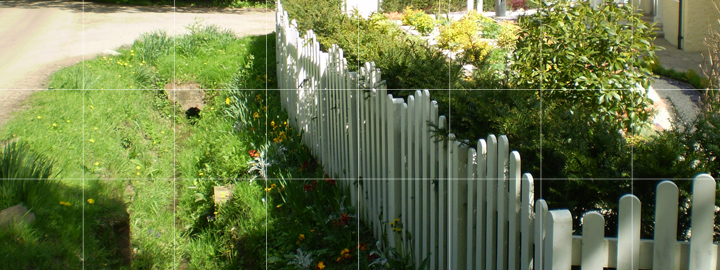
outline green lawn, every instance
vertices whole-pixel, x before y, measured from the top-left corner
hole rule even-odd
[[[13,263],[0,265],[11,269],[62,269],[86,267],[90,269],[264,269],[267,263],[270,268],[295,269],[293,256],[299,248],[311,256],[312,268],[321,262],[331,269],[357,269],[358,257],[363,268],[368,265],[375,241],[358,221],[343,188],[327,177],[300,141],[300,136],[287,124],[287,116],[281,108],[275,77],[274,52],[274,34],[239,39],[217,28],[191,25],[191,34],[174,38],[162,33],[145,34],[131,46],[118,49],[120,56],[101,56],[61,70],[51,77],[48,90],[34,93],[27,102],[28,108],[14,114],[14,118],[0,129],[0,145],[18,143],[19,149],[40,160],[46,160],[53,165],[43,181],[2,181],[0,185],[0,208],[22,203],[38,216],[33,224],[12,225],[9,230],[0,230],[0,260]],[[190,118],[165,96],[164,86],[173,81],[180,83],[198,83],[206,91],[205,106],[198,117]],[[213,188],[225,185],[234,192],[227,203],[215,204]],[[21,168],[44,165],[28,159],[19,165],[0,159],[2,168]],[[253,169],[263,163],[271,163],[265,175]],[[357,234],[368,247],[358,248]],[[343,226],[336,226],[326,220],[342,221]],[[19,173],[6,178],[21,178]],[[307,184],[316,187],[308,192]],[[26,170],[27,177],[36,178]]]

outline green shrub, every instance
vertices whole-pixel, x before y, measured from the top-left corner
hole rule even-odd
[[[500,28],[497,36],[498,42],[497,40],[498,47],[512,51],[515,49],[515,44],[517,40],[517,36],[520,29],[518,26],[510,22],[504,22],[500,24]]]
[[[435,22],[432,17],[421,10],[414,10],[409,5],[404,11],[402,20],[403,24],[407,25],[412,26],[423,35],[427,35],[432,32],[435,26]]]
[[[368,19],[363,18],[356,14],[349,16],[317,16],[302,17],[307,12],[301,9],[306,6],[299,3],[310,2],[322,10],[339,10],[339,6],[335,7],[335,0],[312,1],[306,0],[293,0],[284,5],[291,18],[298,20],[298,25],[301,33],[310,29],[301,27],[302,24],[308,27],[314,25],[321,27],[313,28],[318,37],[322,49],[326,51],[333,43],[344,49],[344,55],[348,62],[349,69],[354,71],[366,62],[375,62],[376,66],[382,70],[382,78],[387,81],[387,89],[445,89],[449,87],[449,81],[454,83],[458,81],[460,76],[460,65],[449,63],[445,56],[435,48],[431,48],[420,37],[407,35],[393,23],[383,18],[374,16]],[[389,91],[396,96],[403,91]]]
[[[652,103],[644,91],[626,91],[622,89],[647,89],[653,75],[648,66],[653,63],[654,50],[652,29],[628,6],[619,6],[611,1],[607,1],[596,10],[592,8],[588,2],[574,3],[561,1],[550,3],[531,16],[521,17],[519,21],[520,30],[511,71],[510,82],[512,88],[529,89],[548,89],[543,92],[543,98],[547,101],[569,102],[568,109],[574,112],[587,112],[590,121],[609,120],[618,121],[618,128],[637,128],[646,123],[651,115],[645,107]],[[599,91],[579,91],[588,89]]]
[[[403,11],[406,7],[411,6],[430,12],[445,13],[451,11],[461,11],[465,10],[467,1],[465,0],[445,0],[441,1],[423,0],[384,0],[381,5],[381,9],[385,12]]]
[[[454,51],[460,50],[468,47],[479,38],[478,32],[480,28],[472,18],[465,16],[459,20],[451,23],[450,25],[441,27],[438,39],[438,46],[443,49]]]

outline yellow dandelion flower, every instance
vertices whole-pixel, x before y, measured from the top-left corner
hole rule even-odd
[[[37,119],[41,119],[42,117],[41,116],[37,116]]]
[[[94,204],[95,201],[91,198],[90,198],[86,201],[90,204]]]
[[[203,176],[203,173],[201,172],[200,171],[199,176]]]
[[[99,166],[100,163],[99,162],[95,162],[94,164],[95,166]]]
[[[93,109],[94,109],[94,106],[91,105],[90,108]]]
[[[225,101],[226,105],[230,105],[231,100],[228,98],[227,97]]]
[[[89,139],[90,144],[91,143],[94,143],[96,141],[93,139]]]
[[[70,120],[66,120],[67,123],[70,123]]]
[[[118,75],[119,79],[121,76],[122,75]]]
[[[140,172],[138,172],[135,174],[139,176],[140,174]]]
[[[52,124],[53,127],[57,127],[57,124],[55,123]]]
[[[141,169],[141,166],[136,166],[136,169],[139,170]]]

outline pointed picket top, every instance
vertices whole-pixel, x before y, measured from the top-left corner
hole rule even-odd
[[[712,269],[712,263],[714,247],[712,242],[713,238],[715,201],[716,184],[714,179],[708,174],[699,174],[694,178],[693,187],[691,217],[691,222],[692,234],[690,238],[690,260],[689,269],[698,270],[708,270]]]

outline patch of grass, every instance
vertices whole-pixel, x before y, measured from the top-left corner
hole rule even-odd
[[[704,77],[693,70],[689,70],[685,72],[681,72],[676,70],[672,68],[665,68],[658,64],[652,66],[652,70],[654,74],[659,75],[680,81],[685,82],[691,85],[696,89],[706,89],[708,85],[708,80]]]
[[[188,134],[197,132],[181,111],[164,96],[163,86],[174,79],[179,82],[198,82],[202,88],[218,88],[231,79],[246,55],[243,48],[252,38],[238,39],[228,32],[205,26],[190,25],[191,34],[174,39],[163,33],[148,33],[130,47],[119,49],[120,55],[99,57],[59,71],[51,77],[48,88],[56,90],[35,93],[28,102],[31,108],[18,113],[0,132],[0,140],[22,140],[30,151],[44,154],[55,159],[53,171],[57,172],[57,187],[46,195],[48,203],[43,203],[36,209],[37,222],[29,226],[15,228],[0,237],[15,250],[4,254],[25,254],[16,266],[20,268],[81,268],[84,259],[85,266],[96,268],[129,266],[130,258],[134,268],[163,269],[177,267],[179,262],[173,262],[174,243],[183,244],[174,219],[175,203],[174,177],[181,174],[175,171],[177,157],[183,156]],[[12,242],[32,243],[18,249]],[[242,172],[231,159],[226,165]],[[178,45],[175,56],[172,47],[174,43]],[[210,91],[208,95],[210,99],[218,93]],[[172,76],[176,58],[176,77]],[[196,150],[191,144],[189,152]],[[39,196],[31,195],[29,201]],[[214,110],[211,104],[206,110]],[[83,234],[85,251],[83,257]],[[57,243],[48,245],[45,241]]]
[[[47,192],[46,202],[35,208],[32,198],[26,202],[38,216],[32,225],[21,225],[0,233],[0,242],[12,250],[0,253],[21,256],[16,268],[81,268],[83,264],[90,268],[130,268],[149,269],[187,268],[191,269],[264,268],[266,263],[277,269],[294,269],[292,255],[300,249],[311,255],[313,267],[321,261],[331,269],[356,269],[358,255],[364,268],[368,265],[375,241],[365,226],[360,224],[343,185],[326,176],[301,140],[301,135],[292,129],[281,106],[275,70],[274,35],[238,39],[219,28],[190,25],[191,34],[174,39],[161,32],[146,34],[129,47],[119,49],[119,56],[102,56],[62,70],[52,76],[49,86],[55,90],[38,92],[29,99],[29,109],[18,113],[0,132],[0,140],[22,140],[30,151],[44,154],[54,160],[55,188]],[[184,112],[165,98],[164,85],[173,82],[198,82],[202,88],[217,88],[230,90],[206,90],[205,107],[194,121],[185,118]],[[227,203],[215,204],[215,186],[226,186],[234,192]],[[360,249],[357,242],[357,234],[365,245]],[[298,179],[290,182],[276,179]],[[270,261],[266,261],[266,246]]]

